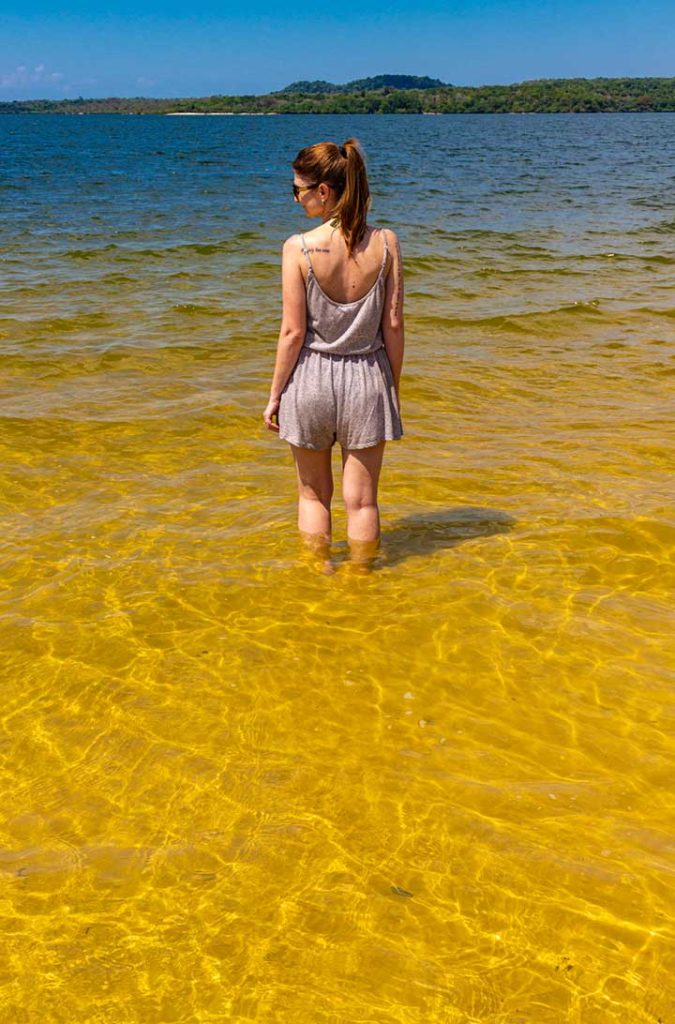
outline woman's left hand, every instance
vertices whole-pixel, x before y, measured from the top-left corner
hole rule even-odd
[[[278,418],[278,411],[280,403],[279,399],[270,398],[263,415],[264,422],[268,429],[278,432],[279,431]],[[273,422],[273,417],[276,417],[277,423]]]

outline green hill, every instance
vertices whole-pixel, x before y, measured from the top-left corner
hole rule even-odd
[[[388,88],[393,89],[425,89],[449,87],[449,83],[423,76],[397,75],[382,75],[353,81],[342,85],[321,81],[297,81],[270,95],[279,95],[293,93],[313,94],[322,93],[339,93],[344,94]]]

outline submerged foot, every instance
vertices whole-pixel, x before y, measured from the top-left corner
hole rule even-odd
[[[304,560],[320,573],[329,576],[336,571],[330,556],[331,540],[330,536],[323,534],[314,534],[300,530],[300,535]]]
[[[350,555],[350,560],[348,563],[350,573],[362,575],[370,573],[374,568],[380,549],[380,537],[373,540],[359,540],[348,537],[348,543]]]

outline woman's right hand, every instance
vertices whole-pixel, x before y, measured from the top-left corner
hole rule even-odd
[[[278,418],[278,411],[280,403],[279,399],[270,398],[270,399],[264,411],[263,416],[264,422],[268,429],[277,432],[279,431]],[[272,420],[275,415],[277,419],[276,423]]]

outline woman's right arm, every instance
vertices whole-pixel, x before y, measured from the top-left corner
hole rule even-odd
[[[391,229],[387,229],[387,236],[392,257],[392,265],[386,279],[384,307],[382,321],[382,330],[385,348],[392,370],[397,396],[399,395],[399,387],[404,351],[404,321],[403,308],[404,290],[402,258],[397,235]]]

